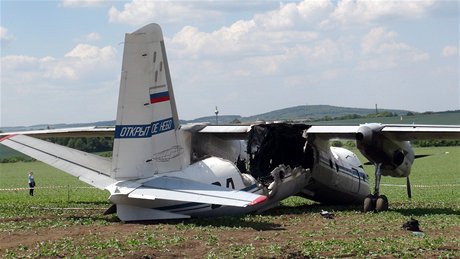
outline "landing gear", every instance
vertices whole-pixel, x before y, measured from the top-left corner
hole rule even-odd
[[[375,205],[376,203],[373,195],[368,195],[364,200],[364,206],[363,211],[365,212],[374,211],[375,209]]]
[[[388,210],[388,205],[389,205],[387,197],[384,195],[382,195],[377,199],[376,204],[375,211],[377,212],[384,211]]]
[[[387,197],[384,195],[368,195],[364,200],[364,204],[363,211],[366,212],[374,211],[375,212],[379,212],[388,210],[388,205],[389,205]]]
[[[377,163],[375,167],[376,167],[375,174],[375,183],[374,194],[372,195],[368,195],[364,200],[363,212],[375,211],[373,212],[379,212],[388,210],[388,205],[389,205],[387,197],[384,195],[380,195],[379,193],[379,189],[381,177],[381,163]]]

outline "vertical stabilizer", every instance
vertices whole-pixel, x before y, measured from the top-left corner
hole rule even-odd
[[[156,24],[149,24],[134,32],[125,36],[124,49],[119,96],[112,163],[112,177],[119,179],[131,179],[151,177],[155,174],[179,170],[188,162],[178,129],[179,123],[167,59],[163,37],[160,26]]]

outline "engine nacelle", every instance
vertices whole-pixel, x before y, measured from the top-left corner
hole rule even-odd
[[[360,127],[356,135],[357,147],[366,158],[371,162],[375,164],[381,164],[381,175],[397,177],[406,177],[410,174],[410,170],[414,159],[414,153],[409,141],[397,141],[386,137],[382,134],[380,132],[383,126],[379,124],[368,124]]]

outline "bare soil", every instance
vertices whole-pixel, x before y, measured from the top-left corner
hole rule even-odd
[[[355,224],[354,220],[366,222],[365,217],[370,215],[355,213],[337,213],[333,219],[324,218],[317,212],[307,211],[281,215],[276,211],[267,216],[251,216],[163,222],[122,223],[111,217],[102,217],[102,223],[99,211],[85,212],[74,211],[65,215],[54,215],[50,213],[40,217],[32,217],[0,219],[0,224],[26,223],[36,227],[0,232],[0,256],[12,251],[18,256],[41,256],[40,250],[44,243],[62,243],[64,239],[71,240],[72,249],[58,248],[57,257],[73,256],[78,249],[80,255],[91,257],[102,256],[133,258],[180,258],[229,257],[244,258],[248,257],[259,258],[306,258],[310,248],[313,257],[367,257],[374,250],[379,252],[380,246],[393,245],[397,248],[398,244],[388,240],[413,240],[407,244],[414,245],[414,234],[401,228],[400,224],[382,221]],[[427,226],[422,226],[424,237],[429,236],[431,241],[441,238],[448,241],[422,251],[424,257],[435,257],[448,254],[455,257],[460,255],[460,247],[456,242],[460,227],[445,227],[441,230]],[[370,240],[363,245],[369,245],[361,251],[359,247],[348,251],[342,247],[363,239]],[[98,223],[82,225],[75,224],[74,219],[78,218],[95,219]],[[41,221],[63,221],[59,227],[39,226]],[[119,245],[100,247],[94,244],[115,239]],[[376,257],[399,257],[397,252],[384,252]],[[321,248],[321,242],[329,246],[332,251],[316,250]],[[415,256],[419,256],[421,247],[413,246]],[[420,243],[424,242],[420,236]],[[137,240],[138,244],[131,244]],[[149,237],[154,239],[149,241]]]

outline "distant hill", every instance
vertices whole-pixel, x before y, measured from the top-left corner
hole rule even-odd
[[[242,122],[252,122],[261,120],[268,121],[278,121],[282,120],[297,121],[306,121],[317,120],[326,116],[328,116],[332,118],[355,114],[361,116],[365,116],[369,114],[375,113],[375,109],[341,107],[326,105],[302,105],[300,106],[290,107],[247,117],[242,117],[237,115],[221,116],[218,117],[219,124],[228,124],[236,119]],[[194,120],[184,121],[190,123],[206,122],[215,123],[215,116],[209,116],[207,117],[202,117]],[[379,109],[379,112],[385,111],[400,115],[404,115],[410,112],[406,110],[384,109]]]
[[[341,107],[326,105],[302,105],[273,111],[261,114],[245,117],[238,115],[218,115],[218,124],[229,124],[237,122],[248,123],[262,120],[267,121],[291,121],[316,124],[331,125],[354,125],[369,122],[394,123],[440,124],[460,124],[460,110],[455,111],[437,112],[415,113],[407,110],[389,109],[379,109],[379,112],[388,112],[398,116],[389,117],[369,118],[362,118],[346,120],[338,120],[334,118],[350,115],[365,116],[375,113],[375,109]],[[64,124],[57,124],[49,125],[43,124],[30,126],[8,127],[0,128],[1,131],[6,132],[43,129],[52,128],[56,129],[61,128],[77,127],[96,126],[111,126],[115,125],[115,120],[110,121],[103,121],[88,123]],[[190,120],[180,120],[180,124],[193,123],[205,123],[216,124],[216,116],[208,116]],[[405,116],[408,114],[413,114],[413,116]],[[320,120],[327,118],[327,120]]]

